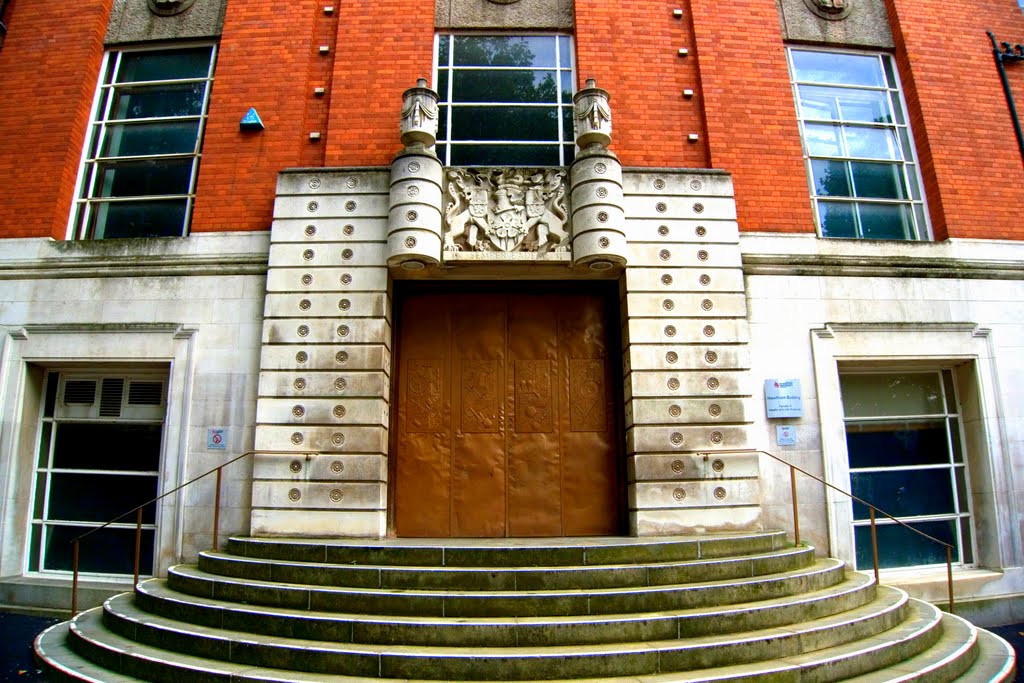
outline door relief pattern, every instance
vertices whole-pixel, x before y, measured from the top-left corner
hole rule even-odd
[[[470,433],[496,433],[500,431],[499,401],[498,390],[499,362],[495,360],[463,360],[461,362],[462,384],[462,395],[461,399],[462,411],[462,431]]]
[[[406,416],[407,420],[405,432],[435,432],[442,430],[442,387],[441,383],[443,360],[430,360],[410,359],[407,365],[408,387]]]
[[[515,360],[515,395],[516,417],[515,430],[520,433],[545,433],[553,431],[554,427],[552,404],[552,385],[553,363],[549,360]]]
[[[570,430],[574,432],[601,432],[606,430],[606,394],[604,364],[604,359],[571,359],[569,364],[570,372]]]

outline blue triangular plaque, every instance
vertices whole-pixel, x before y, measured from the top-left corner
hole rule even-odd
[[[240,122],[240,130],[253,131],[263,130],[265,127],[260,117],[254,107],[249,109]]]

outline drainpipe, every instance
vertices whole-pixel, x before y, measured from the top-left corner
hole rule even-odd
[[[1024,135],[1016,108],[1012,92],[1005,69],[1004,61],[1024,61],[1024,45],[1018,44],[1014,46],[1007,42],[1002,42],[1000,47],[997,43],[993,33],[989,30],[987,34],[993,46],[993,53],[1009,108],[1021,155],[1024,161]]]

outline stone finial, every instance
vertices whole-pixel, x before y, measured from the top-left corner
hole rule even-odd
[[[575,94],[573,99],[575,107],[575,126],[576,144],[582,149],[595,145],[606,147],[611,143],[611,112],[609,104],[609,94],[604,90],[596,87],[595,79],[587,79],[586,87]]]
[[[438,125],[438,94],[427,86],[427,79],[419,78],[416,86],[405,91],[403,95],[403,107],[400,127],[402,144],[408,147],[419,145],[429,147],[435,144]]]

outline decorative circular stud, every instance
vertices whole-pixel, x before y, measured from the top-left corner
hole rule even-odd
[[[664,180],[660,178],[654,180],[653,184],[656,190],[662,190],[665,188],[666,184]]]
[[[293,444],[298,445],[302,443],[304,439],[303,434],[299,432],[295,432],[291,435],[290,439]]]
[[[409,187],[408,187],[406,192],[409,197],[417,197],[420,193],[420,188],[414,185]]]
[[[420,163],[416,161],[411,161],[407,166],[407,170],[412,173],[416,173],[416,172],[420,171],[421,167]]]
[[[409,210],[406,214],[406,220],[409,222],[415,222],[418,218],[418,213],[414,210]]]
[[[296,390],[304,390],[307,385],[305,378],[298,378],[294,381],[293,385]]]
[[[610,244],[609,238],[601,236],[598,241],[598,245],[602,248],[608,248]]]
[[[725,464],[723,460],[719,459],[715,459],[712,463],[712,469],[716,472],[721,472],[725,469]]]
[[[713,364],[718,361],[718,354],[714,351],[707,351],[705,355],[705,359],[707,363]]]
[[[707,232],[706,228],[703,226],[697,226],[695,230],[695,234],[699,237],[703,237],[706,236]]]
[[[668,286],[673,283],[673,278],[671,274],[663,274],[661,278],[662,285]]]
[[[681,445],[683,442],[683,437],[681,433],[677,432],[673,432],[670,437],[670,441],[672,445],[677,446]]]
[[[722,411],[720,404],[711,404],[709,407],[709,414],[713,417],[717,417],[721,415]]]
[[[697,191],[702,190],[703,184],[700,180],[695,178],[690,181],[690,189]]]
[[[290,461],[289,468],[291,472],[296,473],[300,472],[302,468],[302,463],[298,459]]]
[[[686,497],[686,491],[682,488],[676,488],[673,492],[673,498],[677,501],[683,501]]]
[[[603,163],[597,163],[594,167],[595,172],[599,174],[604,174],[607,170],[607,166]]]
[[[343,418],[346,414],[346,409],[343,405],[335,405],[332,411],[333,415],[337,418]]]
[[[308,353],[304,351],[300,351],[296,353],[295,359],[299,363],[304,363],[308,361]]]
[[[303,259],[308,261],[313,259],[315,256],[314,250],[310,249],[305,249],[302,254]]]
[[[336,446],[340,446],[344,444],[345,438],[342,433],[334,433],[331,438],[332,444]]]
[[[709,253],[705,250],[700,250],[697,252],[697,256],[699,260],[704,261],[708,260],[709,257]]]
[[[299,405],[295,405],[292,409],[293,416],[297,417],[301,417],[305,414],[305,410],[303,406]]]
[[[307,273],[301,276],[300,280],[303,285],[310,285],[313,281],[313,276]]]
[[[410,249],[414,248],[418,242],[414,236],[408,236],[404,241],[405,246]]]
[[[311,309],[311,301],[308,299],[303,299],[299,302],[298,306],[301,310],[305,311]]]
[[[602,211],[598,212],[596,217],[599,222],[603,223],[607,222],[609,217],[607,212]]]
[[[345,203],[344,207],[347,212],[354,212],[358,206],[355,201],[350,200]]]
[[[667,385],[670,390],[678,390],[680,387],[680,381],[676,378],[673,377],[668,380]]]
[[[713,390],[717,390],[720,386],[720,382],[718,378],[714,377],[710,377],[706,383],[709,389]]]
[[[338,304],[339,310],[349,310],[351,306],[351,303],[349,299],[341,299]]]
[[[726,489],[723,487],[716,487],[713,493],[714,497],[719,500],[724,500],[727,495]]]
[[[337,329],[337,334],[342,337],[347,337],[350,333],[350,328],[346,325],[340,325]]]
[[[346,390],[348,385],[346,378],[337,378],[334,383],[335,388],[340,391]]]
[[[665,213],[667,210],[667,204],[663,202],[658,202],[655,207],[657,212],[661,213]]]
[[[671,299],[665,299],[662,304],[664,310],[669,311],[673,310],[675,305]]]
[[[658,234],[663,237],[668,235],[670,231],[669,230],[668,226],[663,225],[658,227]]]
[[[698,214],[703,213],[704,209],[705,208],[703,204],[699,202],[693,204],[693,211]]]
[[[359,183],[358,179],[354,177],[349,177],[346,181],[346,186],[351,189],[353,189],[357,187]]]
[[[664,334],[668,337],[674,337],[677,331],[674,325],[667,325],[664,329]]]
[[[331,462],[330,468],[333,473],[337,474],[341,473],[344,469],[344,463],[339,460],[335,460]]]
[[[347,351],[340,351],[336,353],[335,358],[336,362],[340,364],[344,364],[348,362],[349,358],[349,355]]]
[[[665,359],[668,363],[673,364],[678,361],[678,355],[675,351],[670,351],[666,353]]]
[[[347,236],[353,235],[355,230],[354,225],[348,224],[343,227],[343,234]]]
[[[354,253],[352,249],[344,249],[342,252],[342,258],[345,260],[352,260]]]
[[[352,283],[352,275],[346,273],[341,276],[340,280],[343,285],[348,285]]]
[[[706,337],[713,337],[716,332],[714,326],[710,325],[705,325],[702,331]]]
[[[603,198],[607,197],[608,193],[607,189],[603,187],[601,187],[596,190],[596,194],[598,198]]]
[[[711,283],[711,277],[707,274],[702,274],[699,278],[700,285],[707,286]]]
[[[341,501],[343,498],[343,493],[341,489],[332,489],[329,494],[331,501],[336,503]]]
[[[309,327],[306,325],[299,325],[297,328],[297,335],[300,337],[306,337],[309,333]]]
[[[671,257],[671,253],[668,249],[663,249],[659,251],[659,258],[664,261],[668,261]]]
[[[671,417],[676,418],[680,416],[682,411],[681,407],[673,404],[669,408],[668,412]]]
[[[677,459],[672,461],[671,468],[674,473],[679,474],[683,472],[685,468],[685,463],[681,460]]]
[[[305,235],[312,237],[316,234],[317,230],[314,225],[307,225],[304,230]]]
[[[311,189],[317,189],[321,187],[321,181],[318,177],[314,177],[309,180],[308,185]]]
[[[701,308],[705,311],[709,311],[713,309],[713,302],[709,299],[703,299],[701,303]]]
[[[710,441],[714,444],[718,444],[722,443],[724,437],[722,433],[718,431],[715,431],[710,434]]]
[[[319,203],[315,201],[311,201],[307,203],[306,208],[308,212],[316,212],[319,208]]]
[[[289,500],[295,502],[301,499],[301,494],[300,490],[296,488],[289,489],[288,496]]]

